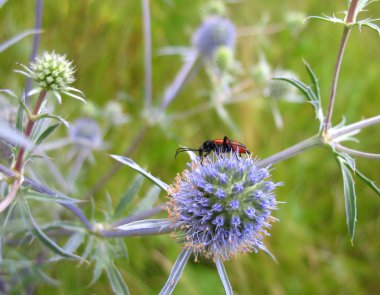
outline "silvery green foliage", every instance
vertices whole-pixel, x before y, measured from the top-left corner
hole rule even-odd
[[[276,219],[271,216],[272,211],[277,209],[277,202],[273,192],[277,185],[267,179],[271,176],[268,168],[259,168],[256,161],[249,156],[241,158],[232,152],[230,155],[216,155],[208,158],[202,165],[198,159],[188,164],[188,168],[178,175],[174,184],[168,189],[169,199],[167,203],[168,212],[178,239],[197,256],[199,254],[208,258],[226,260],[240,252],[244,253],[258,250],[263,248],[262,238],[268,234],[267,229],[270,228],[270,223]]]

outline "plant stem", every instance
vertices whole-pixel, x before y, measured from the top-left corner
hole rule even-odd
[[[370,153],[360,151],[353,149],[351,149],[341,145],[342,144],[335,144],[334,147],[337,150],[355,156],[366,158],[377,160],[380,160],[380,154]]]
[[[20,186],[21,182],[21,181],[18,177],[13,183],[9,193],[8,194],[0,203],[0,212],[4,211],[12,202],[15,198],[17,194],[17,192]]]
[[[13,183],[10,191],[6,197],[0,202],[0,212],[4,211],[12,202],[15,198],[17,194],[18,190],[21,185],[22,181],[22,171],[23,159],[26,149],[25,147],[21,147],[17,157],[16,162],[14,169],[19,175],[14,174],[17,177]],[[26,138],[30,137],[35,123],[35,119],[34,116],[38,115],[40,109],[43,101],[46,95],[46,90],[42,90],[35,105],[33,110],[32,117],[28,120],[26,128],[24,134]]]
[[[113,223],[111,225],[112,228],[115,228],[121,225],[129,223],[136,221],[141,220],[148,217],[163,211],[165,207],[165,205],[166,204],[162,203],[153,208],[150,209],[134,215],[129,216],[120,220],[116,221]]]
[[[320,136],[314,136],[312,137],[307,139],[274,155],[259,161],[258,165],[262,167],[270,165],[284,160],[294,156],[309,148],[322,145],[323,142]]]
[[[324,124],[323,133],[327,134],[328,129],[331,127],[331,123],[336,93],[338,81],[339,76],[342,62],[344,53],[347,43],[349,35],[351,28],[347,25],[344,28],[339,48],[336,62],[335,67],[330,93],[328,109]],[[358,2],[358,0],[352,0],[347,14],[346,20],[346,24],[352,24],[355,20],[355,13]]]
[[[142,0],[143,20],[144,45],[145,72],[145,109],[150,110],[152,105],[152,50],[151,27],[151,20],[150,11],[149,0]]]
[[[178,94],[182,88],[191,78],[197,71],[201,60],[198,53],[197,53],[185,62],[172,83],[166,90],[160,108],[161,111],[165,110],[171,102]]]
[[[329,103],[326,117],[325,118],[324,127],[323,132],[326,134],[328,130],[331,126],[331,122],[333,111],[336,94],[337,87],[339,75],[343,58],[344,53],[347,43],[349,35],[350,29],[349,27],[345,27],[343,31],[343,33],[340,44],[336,63],[333,78],[330,94]]]
[[[339,137],[361,129],[367,127],[380,123],[380,115],[378,115],[373,117],[359,121],[341,128],[337,130],[332,131],[329,135],[330,139],[335,139]]]
[[[27,125],[24,134],[27,138],[31,135],[35,123],[35,119],[34,116],[37,116],[47,92],[46,90],[42,90],[39,95],[38,99],[35,105],[32,113],[32,117],[28,119]],[[15,169],[17,172],[21,172],[22,168],[23,161],[23,157],[26,149],[23,147],[21,147],[16,160]]]
[[[124,231],[126,230],[104,230],[100,231],[100,235],[107,238],[123,237],[130,236],[137,236],[152,235],[165,234],[172,231],[173,230],[169,227],[168,227],[164,229],[158,227],[156,228],[139,229]]]
[[[351,0],[351,3],[347,14],[346,21],[347,24],[350,24],[356,21],[355,16],[356,18],[356,8],[359,0]]]

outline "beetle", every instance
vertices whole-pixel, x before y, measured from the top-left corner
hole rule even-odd
[[[227,153],[232,151],[240,155],[243,153],[250,154],[250,153],[246,146],[239,142],[230,140],[226,135],[223,139],[218,139],[206,140],[198,149],[190,148],[179,148],[176,150],[175,159],[179,153],[186,151],[194,151],[199,153],[200,161],[202,165],[202,163],[204,158],[208,155],[213,151],[218,154],[221,153]]]

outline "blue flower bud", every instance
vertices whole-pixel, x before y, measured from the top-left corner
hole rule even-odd
[[[222,46],[233,49],[235,43],[236,35],[235,28],[231,21],[222,17],[214,16],[206,19],[198,29],[195,33],[193,39],[193,43],[195,47],[202,56],[206,58],[212,58],[213,54],[218,48]]]

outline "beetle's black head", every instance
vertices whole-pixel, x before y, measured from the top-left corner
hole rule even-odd
[[[200,146],[199,151],[199,156],[202,157],[204,153],[204,156],[207,156],[211,151],[215,150],[216,146],[214,142],[211,140],[207,140]]]

